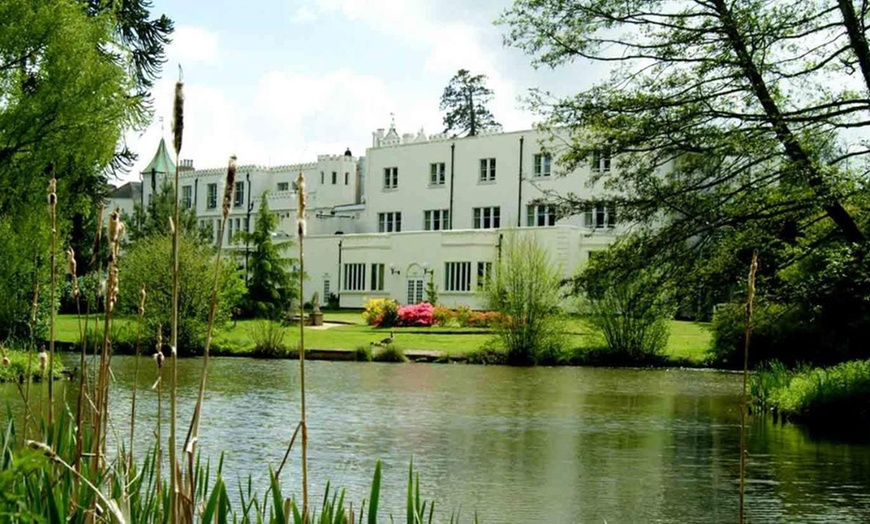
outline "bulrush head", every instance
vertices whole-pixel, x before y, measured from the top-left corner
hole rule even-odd
[[[48,202],[49,206],[54,207],[57,202],[57,197],[56,193],[57,183],[56,178],[52,177],[53,178],[49,181],[48,192]]]
[[[9,357],[4,355],[2,359],[2,366],[6,367],[10,366],[11,363]]]
[[[45,351],[41,351],[38,353],[39,365],[39,369],[41,374],[45,374],[48,357],[48,355]]]
[[[307,204],[304,175],[301,171],[297,177],[296,184],[298,193],[297,196],[297,232],[300,239],[306,235],[306,224],[305,215]]]
[[[223,202],[222,209],[224,219],[228,216],[232,203],[235,186],[235,182],[237,167],[237,157],[233,154],[229,159],[225,183]]]
[[[116,209],[111,212],[109,216],[108,229],[108,239],[110,243],[113,243],[117,237],[119,224],[120,220],[120,215],[118,209]]]
[[[157,331],[156,348],[156,352],[154,356],[156,362],[159,370],[162,368],[165,357],[162,351],[163,342],[162,344],[162,326],[158,326]]]
[[[72,277],[72,289],[73,297],[79,297],[79,288],[77,282],[77,265],[75,257],[75,253],[72,247],[68,247],[66,252],[68,259],[68,265],[69,271]]]
[[[182,75],[181,67],[179,65],[179,79],[175,85],[175,94],[173,108],[173,118],[172,122],[173,144],[176,155],[180,154],[181,149],[184,123],[184,99]]]

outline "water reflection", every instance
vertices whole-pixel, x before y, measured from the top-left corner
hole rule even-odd
[[[436,499],[444,517],[459,506],[466,516],[476,510],[485,522],[735,522],[737,504],[739,376],[721,373],[673,370],[621,370],[569,368],[516,368],[451,365],[404,365],[313,362],[309,364],[310,463],[313,493],[321,493],[327,479],[348,489],[351,500],[366,498],[376,459],[384,462],[386,509],[397,515],[402,514],[408,462],[413,458],[420,471],[424,495]],[[751,428],[748,491],[749,518],[754,521],[823,522],[863,522],[870,519],[870,450],[866,444],[848,444],[813,438],[798,428],[755,419]],[[268,465],[277,466],[298,419],[297,362],[215,358],[211,366],[200,445],[205,454],[215,457],[225,450],[229,485],[250,474],[264,487]],[[145,359],[140,373],[136,444],[140,451],[151,445],[156,421],[155,365]],[[132,357],[114,358],[115,376],[111,411],[119,434],[125,439],[134,362]],[[180,420],[186,425],[194,402],[201,360],[179,362]],[[290,462],[284,481],[287,492],[298,492],[298,451]],[[3,386],[2,395],[13,405],[20,405],[14,386]],[[66,396],[73,399],[75,387],[67,387]]]

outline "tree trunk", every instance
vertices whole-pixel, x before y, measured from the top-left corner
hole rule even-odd
[[[746,43],[724,0],[712,0],[725,33],[739,64],[755,95],[765,112],[768,122],[772,127],[777,138],[784,148],[787,156],[805,173],[807,183],[823,203],[826,213],[834,222],[848,241],[855,243],[864,243],[865,237],[853,218],[840,202],[832,197],[830,187],[816,164],[789,128],[778,106],[774,100],[760,72],[748,50]]]

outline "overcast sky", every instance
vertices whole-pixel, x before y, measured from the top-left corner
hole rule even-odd
[[[237,154],[240,163],[272,165],[313,161],[318,154],[341,153],[349,146],[355,155],[364,155],[374,129],[388,126],[393,112],[399,132],[417,132],[422,126],[428,135],[443,131],[438,103],[444,87],[459,68],[486,74],[496,97],[490,108],[505,130],[528,129],[539,117],[526,110],[521,99],[535,85],[565,95],[589,86],[594,77],[587,63],[554,70],[532,68],[530,58],[517,49],[503,47],[502,34],[507,30],[492,23],[512,2],[504,0],[155,0],[153,13],[164,12],[177,23],[162,80],[155,85],[155,119],[145,132],[129,133],[128,144],[141,158],[127,178],[134,179],[151,158],[160,136],[162,116],[164,136],[169,137],[173,86],[179,63],[183,66],[186,96],[183,158],[193,158],[196,168],[223,167],[229,154]]]

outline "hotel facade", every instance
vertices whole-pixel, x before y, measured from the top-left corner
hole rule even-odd
[[[394,126],[372,133],[372,143],[362,158],[351,153],[319,155],[313,163],[277,166],[239,165],[235,193],[223,243],[243,264],[249,247],[239,242],[236,232],[253,228],[261,199],[266,198],[271,212],[279,219],[274,241],[296,240],[297,175],[305,175],[308,204],[306,219],[304,297],[309,298],[317,291],[323,305],[333,293],[342,307],[361,307],[370,298],[392,298],[405,305],[424,301],[427,281],[433,281],[443,305],[485,308],[479,290],[498,261],[508,235],[533,235],[566,277],[575,274],[594,252],[605,249],[615,238],[619,228],[614,207],[602,199],[581,214],[558,219],[553,204],[542,203],[551,194],[574,194],[593,201],[597,198],[587,182],[594,171],[610,171],[612,162],[607,155],[596,155],[591,166],[562,173],[554,160],[559,151],[559,141],[536,129],[512,132],[489,131],[465,138],[420,133],[399,135]],[[217,234],[226,168],[195,170],[192,161],[183,160],[179,169],[181,206],[193,208],[201,226]],[[145,206],[166,181],[173,180],[175,166],[162,139],[153,158],[141,175],[140,203]],[[297,257],[296,249],[289,249],[286,256]]]

